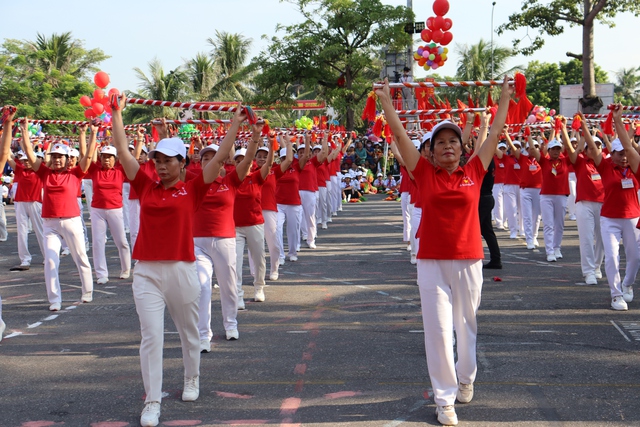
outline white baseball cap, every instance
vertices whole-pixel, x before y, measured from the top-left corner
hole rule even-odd
[[[66,145],[59,143],[55,143],[57,144],[54,144],[50,151],[50,154],[59,154],[67,156],[69,155],[69,147]]]
[[[263,151],[268,153],[269,152],[269,148],[265,146],[264,146],[257,148],[257,151]]]
[[[156,148],[149,153],[149,158],[153,159],[158,152],[171,157],[180,156],[185,159],[187,150],[183,142],[180,138],[166,138],[161,140],[160,140],[156,146]]]
[[[74,148],[73,148],[69,150],[69,156],[72,157],[78,157],[79,159],[80,154],[78,150]]]
[[[430,140],[432,136],[432,132],[430,131],[423,135],[422,139],[422,143],[424,143],[429,140]]]
[[[101,156],[102,154],[106,154],[110,155],[117,156],[117,151],[115,147],[111,146],[105,146],[101,148],[100,152]]]
[[[421,144],[421,141],[417,139],[412,139],[412,142],[416,148],[419,148]]]
[[[591,139],[593,139],[594,143],[596,143],[600,145],[602,145],[602,141],[599,137],[595,136]]]
[[[619,151],[624,151],[624,148],[620,140],[621,139],[615,138],[611,143],[611,150],[612,152]]]
[[[505,148],[507,148],[507,144],[503,142],[502,142],[498,144],[497,147],[498,149],[503,148],[507,149]]]
[[[234,161],[237,157],[242,156],[246,156],[246,152],[247,150],[245,148],[241,148],[235,152],[234,157],[233,155]]]
[[[287,148],[285,147],[280,150],[279,155],[281,157],[285,157],[287,153]]]
[[[19,160],[26,160],[28,158],[26,154],[22,151],[20,151],[16,154]]]
[[[548,150],[554,148],[558,147],[562,147],[562,143],[556,139],[553,139],[548,143],[547,148]]]
[[[461,140],[462,138],[462,133],[460,127],[454,123],[448,120],[444,120],[436,125],[432,130],[432,139],[436,137],[437,133],[445,129],[449,129],[454,131]]]
[[[210,145],[205,147],[201,150],[200,151],[200,156],[202,156],[206,153],[208,152],[212,152],[217,153],[218,149],[219,151],[219,146],[216,144],[212,144]]]
[[[312,147],[312,151],[319,150],[323,149],[322,148],[322,146],[320,145],[316,145]]]

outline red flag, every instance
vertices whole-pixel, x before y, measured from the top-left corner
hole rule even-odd
[[[471,97],[471,94],[469,94],[468,97],[468,102],[469,108],[475,108],[474,103]]]
[[[493,106],[494,104],[494,103],[491,96],[491,91],[489,91],[488,94],[487,98],[487,102],[486,106],[489,108]]]

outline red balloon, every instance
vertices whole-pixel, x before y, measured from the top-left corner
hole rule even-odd
[[[101,99],[104,98],[104,91],[100,89],[95,89],[93,93],[93,98],[97,100],[97,99]]]
[[[432,37],[432,31],[428,29],[425,29],[421,31],[421,36],[422,40],[428,43],[431,41]]]
[[[89,107],[91,106],[91,100],[88,96],[84,95],[85,96],[80,97],[79,101],[82,106]]]
[[[434,26],[437,28],[435,29],[445,30],[444,27],[444,18],[441,16],[436,16],[434,20]]]
[[[112,114],[112,108],[109,104],[105,104],[104,107],[104,111],[105,113]]]
[[[442,27],[440,28],[444,31],[449,31],[452,27],[453,23],[451,19],[449,18],[444,18],[444,23]]]
[[[419,60],[418,63],[419,66],[422,67],[426,64],[427,61],[426,58],[423,58]]]
[[[439,30],[434,30],[432,34],[432,38],[435,43],[440,43],[443,37],[443,33],[442,31],[438,29]]]
[[[109,99],[112,95],[119,95],[119,90],[116,88],[111,88],[108,93],[108,94]]]
[[[440,43],[444,46],[448,45],[453,39],[453,35],[452,33],[447,31],[442,34],[442,37]]]
[[[434,25],[434,17],[429,17],[426,21],[427,28],[431,30],[433,30],[437,29]]]
[[[433,5],[433,10],[435,14],[439,16],[443,16],[446,15],[449,10],[449,4],[447,0],[436,0]]]
[[[96,100],[92,105],[92,109],[94,113],[94,114],[99,115],[103,113],[104,111],[104,105],[98,100]]]
[[[85,118],[90,119],[95,116],[94,110],[90,108],[86,110],[85,109],[84,114]]]
[[[109,76],[106,72],[100,71],[100,72],[96,73],[94,77],[94,82],[98,87],[102,88],[106,88],[107,85],[108,87],[109,81],[110,81]]]

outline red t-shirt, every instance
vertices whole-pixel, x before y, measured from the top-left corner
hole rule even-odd
[[[614,165],[609,159],[603,159],[597,167],[597,169],[600,173],[604,190],[604,200],[601,212],[601,216],[612,218],[634,218],[640,216],[640,207],[637,192],[639,183],[629,167],[624,169]],[[623,188],[623,179],[630,179],[629,184],[629,188]]]
[[[140,168],[131,184],[136,190],[140,197],[140,229],[133,252],[132,258],[144,261],[195,261],[193,234],[193,224],[196,218],[194,214],[198,209],[208,190],[216,190],[218,183],[207,184],[203,182],[202,173],[184,184],[181,180],[173,187],[165,189],[161,182],[153,180]]]
[[[450,175],[447,171],[433,165],[423,157],[419,158],[416,168],[412,172],[416,181],[416,185],[421,193],[422,217],[417,233],[422,242],[433,242],[420,245],[417,257],[421,259],[483,259],[484,257],[478,212],[481,184],[486,171],[480,159],[476,156],[464,166],[459,168]]]
[[[305,164],[304,168],[300,171],[299,178],[299,191],[307,191],[314,192],[318,191],[317,176],[317,168],[320,164],[315,156],[309,159]]]
[[[604,201],[604,189],[601,176],[597,169],[593,160],[585,157],[581,152],[577,157],[574,167],[577,181],[576,188],[576,202],[583,201],[587,201],[603,203]]]
[[[122,189],[125,178],[125,174],[121,166],[115,167],[107,170],[103,169],[101,163],[95,162],[90,165],[87,175],[91,178],[93,185],[93,195],[91,207],[102,209],[113,209],[122,208],[123,204],[122,197]]]
[[[539,162],[542,172],[542,180],[541,195],[570,195],[568,178],[570,161],[568,157],[561,156],[556,160],[552,160],[546,156],[541,156]]]
[[[504,185],[520,185],[521,177],[520,179],[521,171],[521,167],[517,160],[514,156],[508,155],[504,155],[503,159],[505,167],[505,178]]]
[[[317,183],[318,187],[326,187],[327,183],[330,179],[329,169],[329,165],[327,161],[326,160],[323,162],[318,166],[316,171],[317,175]]]
[[[400,180],[399,190],[398,190],[400,193],[407,192],[411,193],[412,187],[412,181],[409,176],[405,167],[401,165],[400,168],[401,182]]]
[[[202,172],[202,167],[200,162],[192,162],[194,161],[190,162],[186,169],[192,172],[197,174]]]
[[[156,171],[155,166],[155,162],[151,161],[148,161],[140,165],[140,169],[144,171],[151,179],[155,181],[159,181],[160,179]],[[135,200],[139,199],[139,198],[133,186],[130,186],[129,200]]]
[[[26,169],[21,163],[17,162],[14,172],[14,183],[19,183],[14,200],[16,202],[38,202],[42,203],[42,193],[43,185],[42,181],[32,169]]]
[[[504,184],[506,176],[506,170],[505,159],[506,155],[503,155],[503,158],[501,159],[496,155],[494,155],[495,172],[494,175],[494,184]]]
[[[235,168],[222,177],[219,177],[214,181],[217,185],[209,190],[199,208],[195,213],[193,232],[193,237],[208,237],[231,238],[235,237],[234,206],[236,192],[242,182],[239,178]],[[201,172],[198,176],[202,176]]]
[[[297,159],[294,159],[289,168],[283,173],[280,167],[275,168],[276,178],[277,178],[275,195],[277,204],[290,205],[301,205],[301,201],[299,193],[299,183],[300,167]]]
[[[521,177],[520,186],[522,188],[541,188],[542,184],[542,172],[540,166],[534,157],[521,154],[518,161],[521,167],[520,179]]]
[[[275,169],[280,169],[280,165],[276,164],[272,166],[266,179],[262,186],[261,193],[261,206],[263,211],[266,210],[273,211],[277,212],[277,205],[275,193],[276,193],[276,174]]]
[[[42,163],[36,173],[43,183],[44,195],[43,195],[42,218],[68,218],[80,216],[80,211],[77,199],[78,188],[80,187],[82,178],[85,174],[78,165],[68,170],[58,171],[53,171]]]
[[[262,178],[261,169],[259,168],[248,175],[237,190],[235,199],[233,215],[235,224],[235,227],[243,227],[256,225],[265,223],[262,213],[261,199],[262,187],[265,181]]]
[[[329,168],[329,172],[330,176],[336,176],[337,174],[340,170],[340,162],[341,156],[338,156],[337,158],[332,161]]]
[[[414,183],[416,182],[412,180],[413,184],[413,188],[411,194],[411,202],[414,206],[415,207],[422,208],[422,200],[421,193],[418,186]]]

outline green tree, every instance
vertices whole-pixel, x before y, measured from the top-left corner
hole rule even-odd
[[[615,100],[625,105],[638,105],[640,102],[640,67],[635,68],[621,69],[615,73],[616,81],[614,91]]]
[[[619,13],[631,12],[636,16],[640,15],[640,2],[636,0],[553,0],[549,2],[542,2],[538,0],[523,0],[521,11],[513,14],[509,17],[509,21],[498,28],[498,34],[524,27],[535,29],[539,31],[529,46],[520,47],[521,39],[514,40],[514,45],[519,52],[528,55],[539,49],[544,45],[546,36],[555,36],[563,33],[566,25],[570,27],[577,26],[582,26],[582,53],[578,54],[567,52],[567,56],[578,59],[582,64],[582,70],[583,98],[581,102],[585,112],[597,112],[602,106],[602,102],[596,95],[595,86],[596,82],[594,56],[594,24],[597,20],[612,28],[615,24],[613,19]]]
[[[256,100],[271,104],[276,101],[290,102],[301,93],[312,92],[335,108],[343,118],[347,129],[352,130],[356,124],[355,111],[363,107],[364,101],[371,89],[371,82],[379,78],[382,63],[378,58],[380,49],[388,44],[393,50],[404,51],[410,41],[410,36],[403,30],[405,22],[413,22],[413,13],[404,6],[395,7],[382,4],[380,0],[294,0],[303,19],[302,23],[277,28],[285,34],[272,38],[267,50],[254,59],[253,63],[260,72],[254,80],[258,93]]]
[[[251,46],[252,41],[242,36],[241,34],[216,31],[215,39],[209,38],[207,41],[213,48],[211,55],[214,64],[218,72],[218,77],[211,89],[211,99],[226,100],[244,100],[252,95],[252,92],[246,84],[251,80],[252,72],[252,67],[245,66]]]
[[[203,53],[198,53],[195,58],[191,59],[186,63],[185,70],[186,75],[189,81],[194,98],[197,101],[205,101],[210,100],[211,91],[217,79],[217,71],[213,61],[209,56]]]

